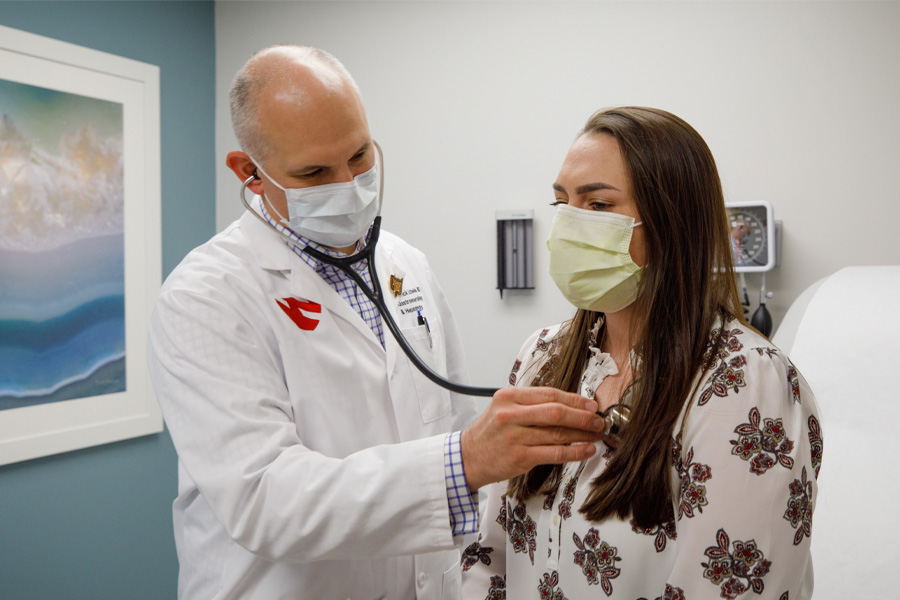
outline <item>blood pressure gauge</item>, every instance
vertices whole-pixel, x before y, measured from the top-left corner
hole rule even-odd
[[[776,243],[776,225],[771,204],[765,201],[745,202],[725,203],[728,213],[735,272],[764,272],[776,267],[777,252]]]

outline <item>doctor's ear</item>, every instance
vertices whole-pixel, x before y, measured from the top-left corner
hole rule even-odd
[[[262,193],[262,181],[258,174],[256,165],[245,152],[238,151],[228,152],[226,159],[226,166],[231,169],[242,183],[252,176],[253,182],[248,184],[249,190],[256,194]]]

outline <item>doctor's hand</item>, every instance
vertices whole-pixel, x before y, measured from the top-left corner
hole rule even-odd
[[[461,450],[466,479],[470,490],[474,491],[487,484],[507,479],[525,473],[535,466],[585,460],[596,452],[593,442],[598,440],[604,423],[597,414],[598,404],[579,395],[545,387],[511,387],[499,390],[495,393],[489,406],[461,436]]]

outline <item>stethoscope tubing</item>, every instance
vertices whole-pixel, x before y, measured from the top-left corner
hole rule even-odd
[[[440,387],[462,395],[491,397],[499,388],[476,387],[453,382],[441,376],[428,366],[408,343],[386,304],[375,266],[375,251],[380,232],[383,189],[383,156],[379,145],[373,142],[378,151],[380,162],[379,214],[375,217],[368,242],[361,251],[347,257],[333,257],[308,246],[301,248],[296,241],[273,225],[251,207],[245,197],[245,189],[255,179],[255,175],[248,178],[242,184],[240,195],[243,205],[262,222],[272,229],[290,244],[316,259],[324,263],[338,268],[352,279],[379,311],[385,324],[404,353],[417,369],[428,379]],[[367,259],[367,266],[374,289],[370,288],[359,274],[353,268],[353,264]]]

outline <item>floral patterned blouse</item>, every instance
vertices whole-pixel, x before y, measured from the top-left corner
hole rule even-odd
[[[588,521],[579,511],[594,478],[602,472],[613,450],[598,441],[598,452],[584,463],[566,463],[558,490],[521,503],[506,495],[507,482],[491,485],[477,542],[463,552],[463,600],[576,600],[594,598],[645,600],[763,598],[777,600],[810,599],[814,580],[810,555],[810,537],[822,451],[822,440],[815,400],[805,381],[784,353],[753,331],[732,320],[726,325],[724,346],[718,352],[713,370],[706,372],[674,428],[672,443],[673,521],[652,529],[639,529],[629,520]],[[537,332],[525,343],[510,376],[510,385],[539,384],[548,363],[554,360],[560,325]],[[596,326],[590,342],[591,356],[582,378],[581,393],[590,398],[604,377],[618,371],[611,357],[595,348]],[[721,334],[718,328],[711,333],[711,341]]]

